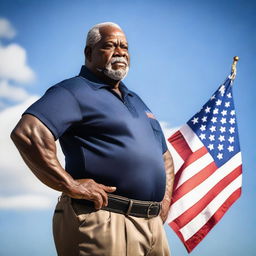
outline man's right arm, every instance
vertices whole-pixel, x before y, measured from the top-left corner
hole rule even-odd
[[[25,113],[11,133],[11,138],[19,151],[24,161],[37,178],[46,185],[56,190],[61,191],[73,198],[85,199],[93,201],[96,209],[100,209],[102,206],[106,206],[108,201],[107,196],[107,192],[113,192],[117,189],[114,187],[110,187],[97,183],[91,179],[84,179],[74,180],[62,167],[57,158],[56,151],[56,146],[54,137],[50,131],[40,120],[33,116]]]

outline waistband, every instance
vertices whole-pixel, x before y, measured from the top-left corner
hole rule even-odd
[[[128,216],[129,215],[137,217],[148,218],[150,218],[158,216],[161,210],[161,203],[159,202],[149,201],[145,201],[133,199],[131,199],[121,196],[113,194],[108,194],[108,206],[100,208],[103,210],[105,210],[117,213],[123,214]],[[90,201],[82,199],[77,199],[71,198],[72,203],[87,205],[91,207],[94,205],[92,201]]]

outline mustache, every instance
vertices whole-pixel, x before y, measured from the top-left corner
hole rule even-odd
[[[116,63],[117,62],[123,63],[127,65],[128,65],[128,61],[123,57],[113,57],[110,62],[112,64]]]

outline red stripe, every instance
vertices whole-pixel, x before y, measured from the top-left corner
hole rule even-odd
[[[175,178],[173,188],[174,192],[176,190],[179,180],[185,168],[186,168],[191,164],[202,157],[204,155],[208,152],[206,148],[207,147],[203,147],[194,152],[189,156],[188,155],[186,160],[181,167],[177,172],[175,175]]]
[[[212,162],[188,180],[186,181],[175,190],[172,197],[172,203],[176,202],[179,199],[187,193],[193,189],[200,184],[215,172],[218,168],[214,162]]]
[[[172,221],[176,223],[179,228],[181,228],[184,226],[197,216],[214,198],[227,186],[241,174],[242,169],[241,165],[235,169],[216,184],[212,189],[208,191],[206,195],[202,198],[195,204],[187,210],[174,220]]]
[[[192,152],[188,144],[183,136],[180,131],[178,131],[174,133],[168,140],[170,142],[177,152],[181,157],[184,161],[186,160],[188,156],[192,154]]]
[[[231,206],[240,196],[241,194],[241,188],[238,188],[237,190],[232,193],[232,194],[222,205],[216,212],[202,228],[188,240],[184,242],[184,239],[183,242],[188,252],[191,252],[204,238],[208,233],[219,221]]]

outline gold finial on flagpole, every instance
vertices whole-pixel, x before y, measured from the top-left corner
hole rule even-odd
[[[236,65],[239,59],[238,55],[237,57],[236,55],[233,59],[233,61],[231,69],[231,79],[234,80],[236,76],[237,70],[236,69]]]

